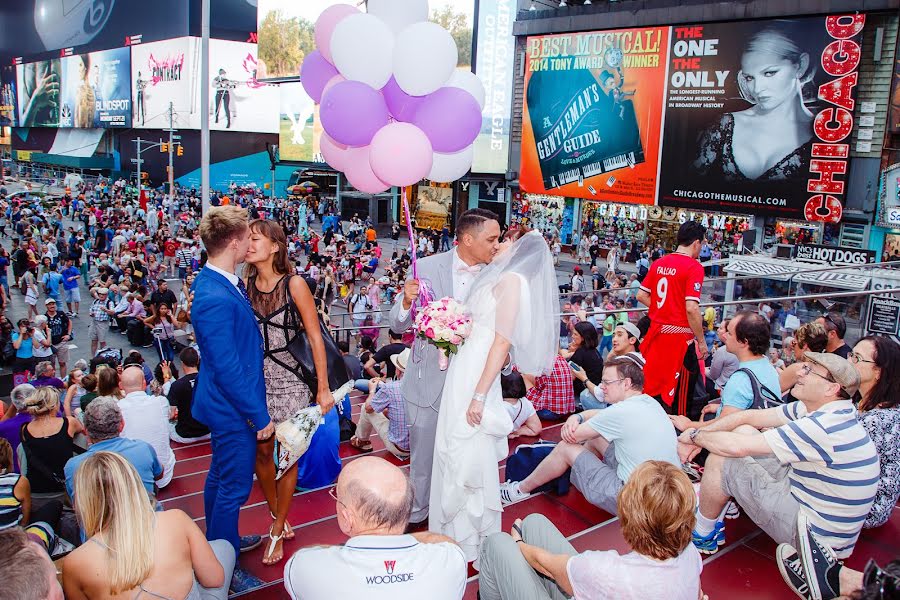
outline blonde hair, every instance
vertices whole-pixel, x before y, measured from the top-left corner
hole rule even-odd
[[[56,413],[59,407],[59,392],[56,388],[45,386],[39,386],[35,391],[25,402],[25,411],[32,416],[39,416],[51,413]]]
[[[662,461],[646,461],[633,471],[628,481],[620,492],[617,501],[618,514],[622,524],[623,536],[635,552],[659,560],[665,560],[679,556],[691,541],[692,530],[695,523],[695,509],[696,495],[688,477],[672,464]]]
[[[201,239],[210,257],[214,257],[220,254],[232,240],[248,230],[248,215],[246,210],[238,206],[228,205],[210,208],[203,216],[199,228]]]
[[[108,550],[107,569],[111,596],[134,588],[147,579],[153,567],[155,550],[154,535],[154,512],[148,494],[135,468],[120,454],[100,451],[91,455],[82,462],[74,475],[74,506],[81,525],[88,538],[101,534],[105,545]]]

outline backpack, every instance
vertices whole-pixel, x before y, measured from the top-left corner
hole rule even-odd
[[[740,368],[734,372],[737,373],[742,372],[746,374],[750,381],[753,392],[753,402],[750,409],[765,409],[783,405],[785,403],[782,399],[780,395],[775,393],[763,384],[761,384],[755,374],[750,370],[746,368]]]
[[[521,445],[516,450],[506,461],[506,480],[511,481],[521,481],[528,477],[555,447],[557,443],[547,442],[540,442],[530,445]],[[567,469],[565,473],[537,488],[534,492],[547,492],[552,491],[559,495],[568,493],[570,486],[570,477],[571,469]]]

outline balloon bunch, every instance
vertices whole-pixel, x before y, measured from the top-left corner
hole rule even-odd
[[[301,82],[306,92],[320,107],[320,119],[325,132],[320,140],[321,152],[327,163],[344,174],[354,187],[366,193],[381,193],[392,186],[405,187],[424,179],[447,183],[461,177],[471,168],[474,152],[473,144],[481,129],[485,90],[479,79],[471,72],[457,70],[458,50],[450,32],[429,21],[427,0],[369,0],[366,14],[347,4],[334,5],[323,11],[315,25],[316,50],[307,55],[301,67]]]

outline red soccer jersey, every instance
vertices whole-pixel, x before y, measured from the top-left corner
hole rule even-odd
[[[695,300],[699,303],[705,271],[699,261],[684,254],[671,253],[653,262],[640,288],[650,294],[649,316],[653,323],[689,327],[686,310],[686,300]]]

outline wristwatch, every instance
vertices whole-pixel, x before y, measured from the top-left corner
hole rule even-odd
[[[696,445],[695,439],[698,434],[700,431],[700,429],[696,428],[689,434],[689,438],[691,442],[692,443]]]
[[[581,413],[575,415],[579,422],[579,424],[583,424],[584,423],[584,419],[583,414],[579,414]]]

